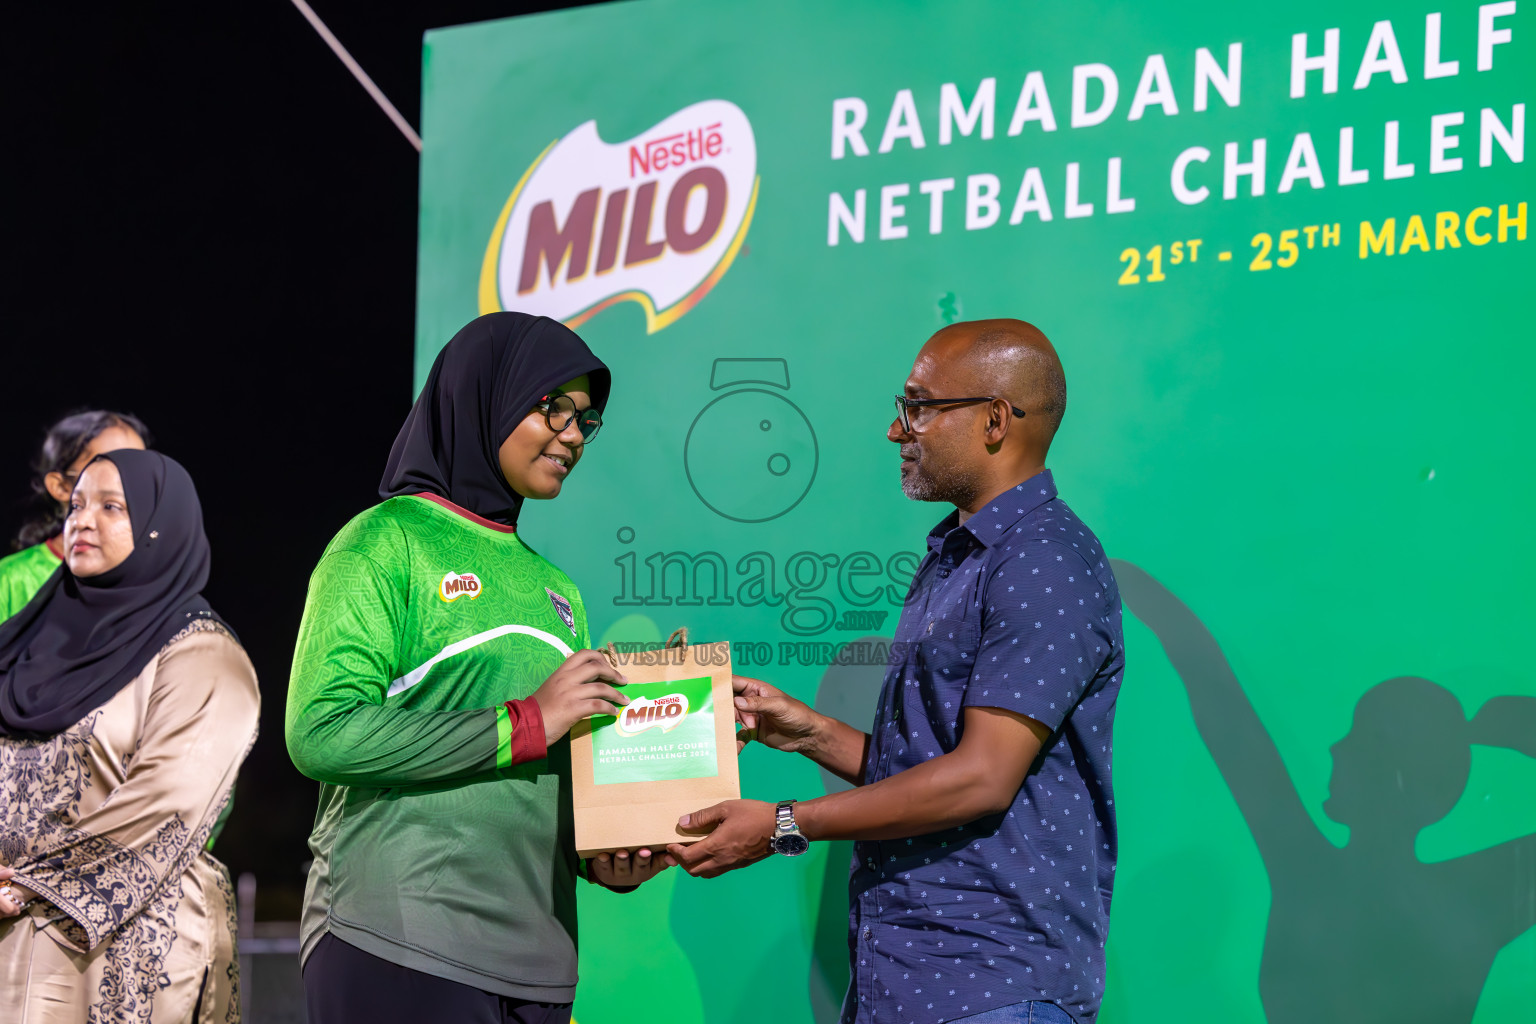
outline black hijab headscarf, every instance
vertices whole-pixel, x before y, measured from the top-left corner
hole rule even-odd
[[[552,319],[514,312],[497,312],[478,317],[458,332],[438,355],[423,389],[395,440],[379,489],[381,498],[423,493],[435,494],[487,520],[515,526],[523,498],[507,483],[499,465],[499,447],[541,398],[569,380],[588,374],[593,408],[603,411],[610,392],[611,376],[607,368],[573,331]]]
[[[146,666],[175,634],[197,617],[221,621],[200,594],[209,575],[210,555],[199,500],[190,476],[180,464],[159,452],[125,449],[101,454],[95,461],[110,460],[119,469],[135,548],[120,565],[96,577],[78,578],[63,564],[24,608],[0,627],[0,735],[45,736],[60,733],[112,698]]]

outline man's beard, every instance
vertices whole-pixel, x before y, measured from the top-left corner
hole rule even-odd
[[[910,463],[911,468],[901,478],[902,490],[909,499],[921,501],[946,502],[961,507],[968,507],[974,500],[977,488],[973,480],[962,474],[951,472],[932,474],[925,468],[923,452],[915,445],[901,445],[902,456],[917,455]],[[936,454],[930,451],[926,456],[931,459]]]

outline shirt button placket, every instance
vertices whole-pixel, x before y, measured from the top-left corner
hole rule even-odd
[[[874,921],[878,927],[879,904],[877,895],[878,889],[872,886],[859,896],[863,909],[858,947],[859,951],[859,963],[857,967],[856,987],[860,993],[861,1011],[859,1015],[861,1019],[875,1020],[875,997],[873,936],[875,928],[869,922]]]

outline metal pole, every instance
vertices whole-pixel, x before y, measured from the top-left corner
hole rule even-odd
[[[422,149],[422,141],[419,135],[399,112],[323,22],[305,0],[292,0],[293,4],[308,21],[336,55],[419,153]]]

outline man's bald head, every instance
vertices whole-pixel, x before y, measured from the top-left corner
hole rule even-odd
[[[927,344],[935,347],[935,355],[948,365],[974,389],[969,394],[1003,397],[1037,420],[1044,444],[1048,446],[1064,416],[1067,398],[1065,376],[1056,351],[1044,334],[1033,325],[1018,319],[991,319],[956,323],[937,332]]]
[[[965,516],[975,512],[978,504],[1040,471],[1066,406],[1065,377],[1053,346],[1035,326],[1019,320],[997,319],[953,324],[930,337],[919,352],[904,388],[909,404],[887,429],[887,439],[901,445],[903,492],[915,500],[952,502]]]

